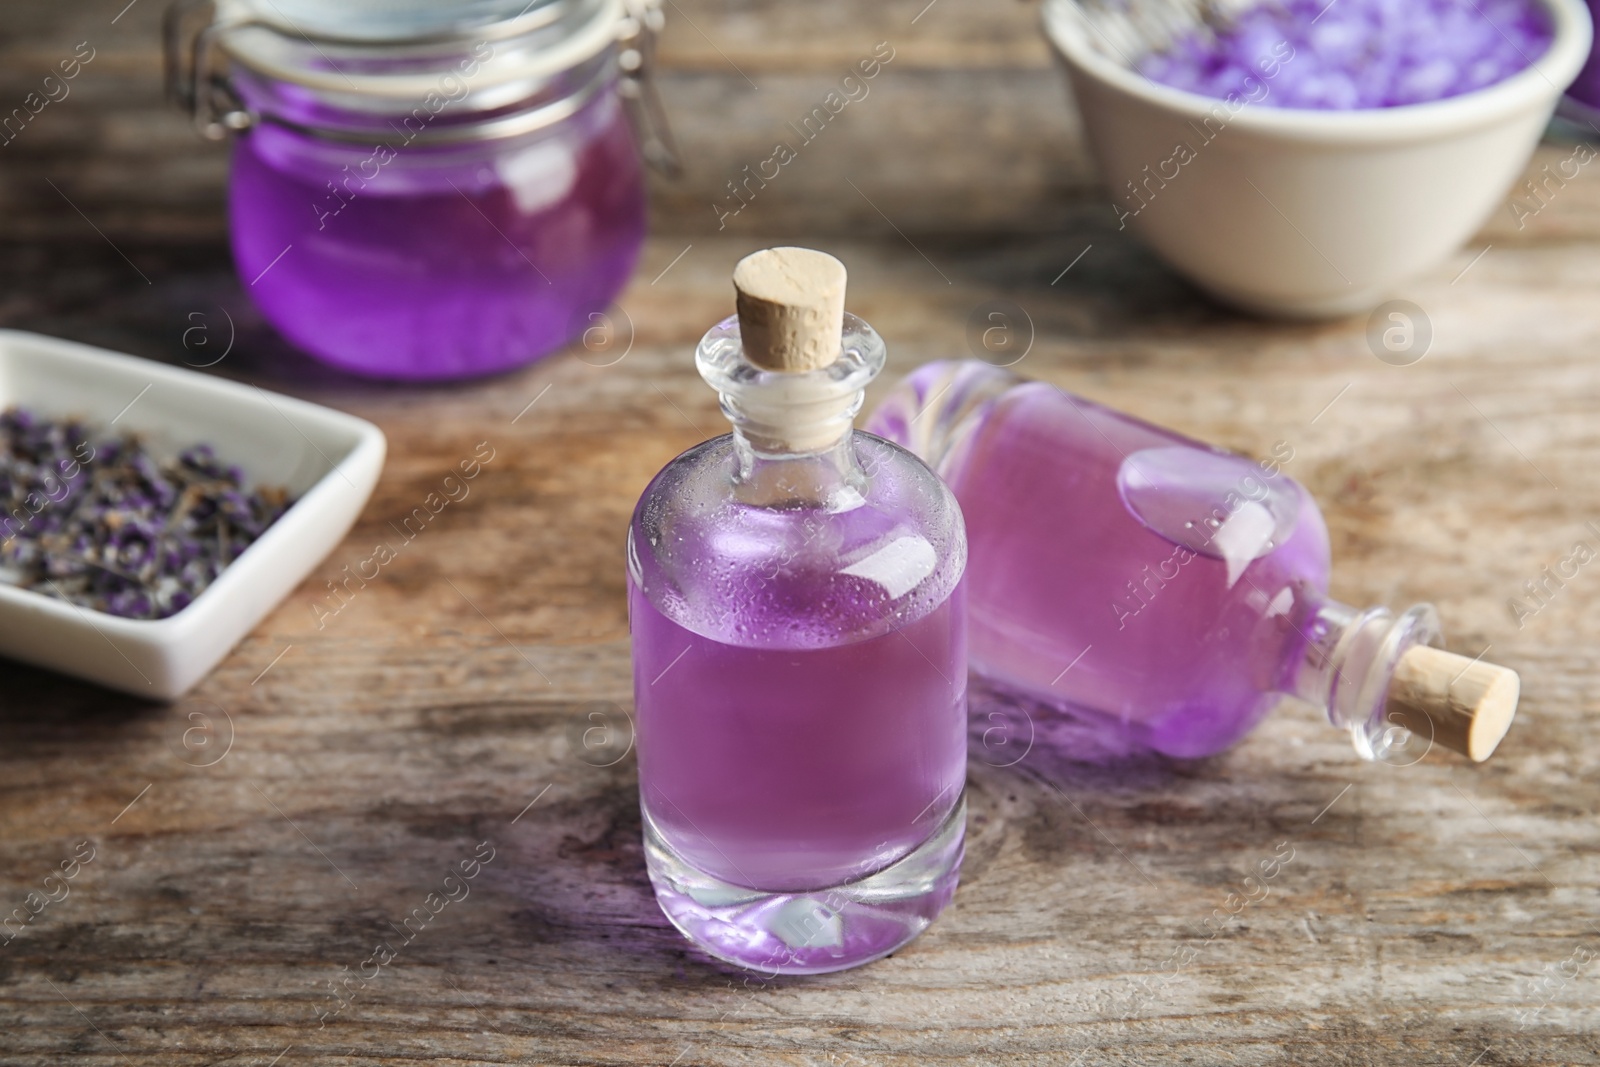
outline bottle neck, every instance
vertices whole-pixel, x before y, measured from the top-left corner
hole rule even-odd
[[[737,465],[732,478],[734,494],[742,503],[763,507],[819,507],[830,512],[843,511],[860,504],[864,497],[868,476],[859,461],[855,447],[854,431],[849,429],[831,443],[813,450],[798,452],[773,452],[760,450],[736,421],[733,434]]]
[[[1295,625],[1302,642],[1300,655],[1291,663],[1285,689],[1292,695],[1324,710],[1332,724],[1349,732],[1357,753],[1368,760],[1415,762],[1424,749],[1412,742],[1409,732],[1388,714],[1386,704],[1391,680],[1403,654],[1417,644],[1438,645],[1443,640],[1438,616],[1431,604],[1417,604],[1397,616],[1383,606],[1362,610],[1328,599],[1315,600]]]
[[[834,512],[859,504],[869,476],[857,459],[853,423],[864,401],[866,385],[881,371],[886,356],[883,342],[866,322],[845,313],[839,358],[827,366],[807,372],[778,371],[755,366],[744,355],[737,316],[725,320],[707,333],[696,350],[696,364],[704,380],[717,391],[723,412],[732,426],[736,459],[732,480],[735,495],[743,502],[766,507],[821,507]]]
[[[960,445],[998,398],[1025,381],[1012,372],[978,361],[936,361],[924,365],[900,381],[869,416],[866,429],[908,449],[941,474],[951,474],[945,462],[959,450]]]
[[[824,373],[796,374],[761,372],[739,381],[717,383],[722,412],[731,425],[736,437],[753,455],[773,459],[813,456],[832,451],[851,438],[855,417],[864,402],[865,374],[861,381],[839,380]]]

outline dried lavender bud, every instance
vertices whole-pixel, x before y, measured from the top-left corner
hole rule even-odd
[[[282,488],[245,489],[239,468],[220,464],[208,444],[194,445],[167,462],[157,463],[131,433],[94,440],[85,424],[72,418],[52,422],[15,408],[0,412],[0,579],[87,607],[128,618],[164,619],[186,607],[293,503]]]

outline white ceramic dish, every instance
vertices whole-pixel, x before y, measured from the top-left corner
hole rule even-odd
[[[223,462],[240,466],[249,485],[285,486],[297,502],[186,608],[161,621],[126,619],[81,607],[53,597],[0,582],[0,655],[65,672],[136,695],[165,700],[178,698],[198,681],[340,542],[369,498],[382,466],[387,444],[380,430],[366,421],[330,409],[227,380],[79,344],[18,331],[0,330],[0,408],[18,406],[47,417],[79,416],[97,430],[136,431],[159,459],[190,445],[208,442]]]
[[[1481,226],[1522,171],[1562,95],[1590,52],[1591,20],[1582,0],[1541,0],[1554,22],[1554,43],[1531,67],[1484,89],[1433,103],[1345,112],[1277,108],[1247,103],[1233,111],[1224,102],[1150,81],[1127,67],[1121,50],[1087,19],[1076,0],[1046,0],[1045,33],[1067,72],[1090,142],[1121,218],[1173,266],[1216,297],[1252,311],[1295,317],[1323,317],[1368,310],[1392,294],[1395,287],[1443,262]],[[1194,158],[1177,163],[1179,145],[1187,145]]]

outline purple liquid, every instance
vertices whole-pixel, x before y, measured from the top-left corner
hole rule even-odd
[[[697,633],[662,615],[635,586],[630,585],[630,616],[639,680],[636,696],[642,802],[647,812],[676,850],[699,870],[736,885],[773,891],[810,891],[849,882],[888,866],[926,840],[950,812],[963,787],[966,746],[964,686],[959,684],[964,637],[960,630],[962,589],[916,622],[868,640],[819,648],[767,649],[727,644]]]
[[[953,500],[929,469],[893,445],[858,433],[845,444],[869,474],[823,507],[804,497],[759,504],[740,499],[729,479],[738,462],[731,437],[706,442],[670,463],[642,495],[630,534],[629,594],[641,800],[649,829],[664,851],[651,870],[663,907],[678,925],[717,955],[751,966],[798,972],[832,970],[873,959],[905,942],[937,914],[954,890],[962,830],[948,826],[962,798],[967,752],[964,544]],[[834,458],[768,460],[771,486],[795,486],[834,473]],[[797,914],[820,910],[839,930],[811,944],[781,933]],[[892,883],[880,902],[848,896],[850,887],[878,875]],[[927,875],[894,882],[902,861],[927,862]],[[946,831],[953,835],[931,861],[918,849]],[[674,884],[719,882],[714,892],[679,891]]]
[[[1568,96],[1591,108],[1600,108],[1600,37],[1597,37],[1597,42],[1579,73],[1567,91]],[[1587,0],[1588,6],[1593,22],[1600,28],[1600,0]]]
[[[727,500],[711,512],[692,507],[668,525],[652,523],[651,508],[696,499],[732,457],[731,439],[721,438],[679,457],[644,494],[634,528],[637,567],[629,570],[641,791],[645,809],[677,850],[699,869],[726,881],[755,888],[790,891],[835,886],[893,863],[930,835],[956,805],[965,777],[964,591],[921,512],[941,491],[920,463],[911,467],[911,479],[895,478],[912,460],[879,441],[856,439],[878,469],[863,505],[837,512],[811,507],[762,507]],[[646,551],[653,531],[671,530],[665,553]],[[886,569],[862,563],[900,560]]]
[[[368,376],[404,379],[460,378],[507,370],[553,351],[591,325],[586,315],[603,310],[627,281],[646,231],[643,175],[629,124],[614,94],[607,92],[550,132],[512,140],[454,147],[401,146],[387,163],[374,162],[374,147],[325,143],[265,122],[238,141],[230,186],[232,241],[238,273],[264,314],[289,341],[330,364]]]
[[[1255,6],[1241,14],[1226,31],[1215,34],[1192,32],[1138,61],[1137,70],[1157,82],[1222,100],[1233,93],[1260,106],[1315,109],[1357,109],[1390,107],[1444,99],[1495,84],[1522,70],[1545,53],[1554,37],[1549,18],[1535,0],[1338,0],[1287,0]]]
[[[952,364],[930,364],[909,377],[869,420],[868,428],[892,440],[911,441],[938,423],[939,436],[918,446],[953,490],[968,520],[971,668],[996,687],[1068,714],[1101,752],[1145,748],[1184,758],[1215,754],[1244,736],[1279,699],[1306,645],[1301,632],[1324,598],[1330,566],[1326,529],[1310,495],[1285,475],[1075,397],[1044,383],[1022,381],[981,364],[967,364],[954,385],[945,390]]]

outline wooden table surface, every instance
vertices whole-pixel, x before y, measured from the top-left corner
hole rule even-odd
[[[214,369],[371,418],[389,435],[390,458],[374,497],[346,542],[186,699],[163,707],[0,661],[0,913],[19,906],[61,862],[84,857],[69,892],[0,949],[0,1064],[470,1064],[1567,1064],[1600,1062],[1600,742],[1596,738],[1600,572],[1586,567],[1521,626],[1507,604],[1600,524],[1600,186],[1588,170],[1522,230],[1501,212],[1473,245],[1405,292],[1432,320],[1434,347],[1414,366],[1389,367],[1368,350],[1364,319],[1303,326],[1246,319],[1207,303],[1122,232],[1090,190],[1062,100],[998,103],[1052,84],[1023,7],[948,0],[911,25],[918,4],[832,24],[787,52],[751,27],[784,16],[779,4],[682,3],[669,42],[667,87],[689,145],[725,144],[695,100],[732,99],[736,143],[656,198],[659,225],[617,315],[631,343],[568,353],[494,381],[427,389],[365,384],[320,369],[275,340],[243,298],[219,231],[221,149],[184,142],[192,167],[163,148],[188,135],[150,96],[114,91],[148,81],[153,0],[127,13],[17,4],[0,91],[20,95],[66,43],[97,34],[112,61],[34,140],[0,148],[0,198],[16,219],[0,252],[0,322],[177,362],[208,360],[236,322],[232,352]],[[967,863],[955,903],[924,936],[889,959],[843,975],[762,982],[710,961],[675,934],[655,906],[645,877],[628,720],[631,696],[621,543],[633,501],[663,463],[724,425],[690,362],[693,341],[732,305],[727,273],[740,254],[780,240],[816,243],[850,266],[852,306],[890,341],[889,381],[927,359],[967,355],[968,316],[986,300],[1011,299],[1028,312],[1035,336],[1019,370],[1209,440],[1260,455],[1287,441],[1291,472],[1322,502],[1334,541],[1334,594],[1353,604],[1436,602],[1454,648],[1522,671],[1523,710],[1497,757],[1481,767],[1438,751],[1410,766],[1367,764],[1309,710],[1285,710],[1222,757],[1094,770],[1036,751],[1016,767],[974,750]],[[846,57],[893,33],[905,41],[906,68],[884,74],[885,105],[735,227],[717,234],[706,206],[741,155]],[[328,588],[485,440],[495,455],[471,489],[331,618]],[[446,908],[337,1016],[331,989],[441,883],[447,866],[493,849],[465,899]],[[965,108],[1014,117],[1049,110],[1060,128],[981,127],[1014,156],[965,158],[919,175],[919,163],[971,152],[931,136]],[[1218,939],[1197,932],[1261,860],[1294,856]],[[158,134],[143,148],[101,134],[119,107]],[[997,176],[962,219],[950,215],[983,164]],[[898,218],[900,232],[861,207],[845,178]],[[76,201],[84,217],[53,205],[47,178]],[[924,90],[928,110],[897,124]]]

